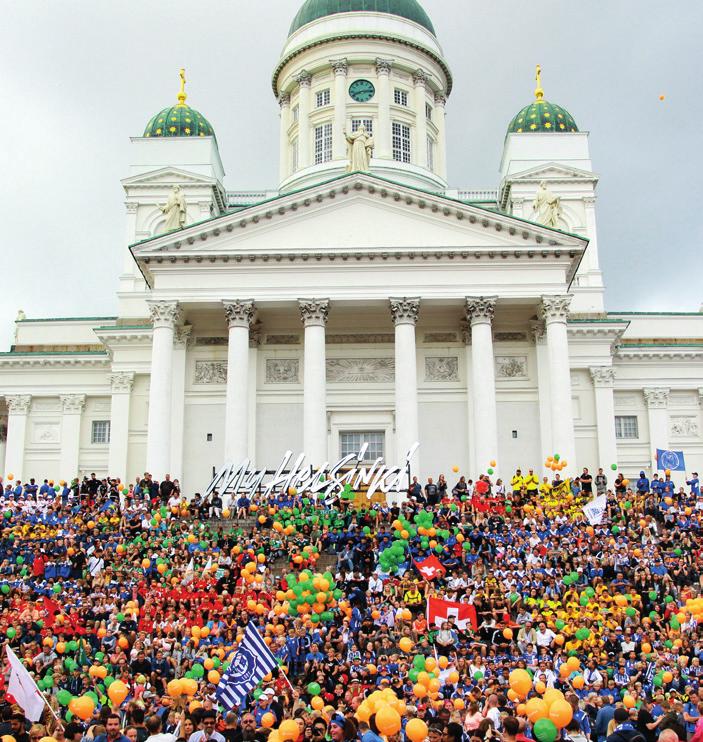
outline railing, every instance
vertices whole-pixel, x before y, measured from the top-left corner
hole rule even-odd
[[[498,196],[498,189],[477,189],[461,190],[458,191],[458,199],[464,201],[486,201],[497,202]]]

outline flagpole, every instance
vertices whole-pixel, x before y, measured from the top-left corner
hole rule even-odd
[[[62,725],[63,723],[59,716],[55,712],[51,706],[48,699],[46,697],[41,691],[39,691],[47,707],[57,722],[58,724]]]

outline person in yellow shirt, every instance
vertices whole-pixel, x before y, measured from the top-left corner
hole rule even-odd
[[[552,486],[549,481],[548,477],[544,476],[542,483],[539,487],[539,492],[542,498],[548,498],[552,491]]]
[[[523,484],[526,489],[529,496],[534,496],[537,492],[539,486],[539,482],[538,478],[533,469],[530,469],[528,474],[523,480]]]
[[[511,483],[513,495],[518,496],[524,484],[523,476],[520,469],[517,469],[515,475],[511,478]]]

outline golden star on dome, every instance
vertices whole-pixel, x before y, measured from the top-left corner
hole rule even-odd
[[[530,125],[530,129],[533,130],[537,129],[537,124],[534,123]]]
[[[172,126],[172,127],[169,128],[169,130],[171,133],[175,133],[177,130],[177,128]]]

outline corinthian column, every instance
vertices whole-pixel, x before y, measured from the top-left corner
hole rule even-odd
[[[298,122],[299,140],[298,144],[299,160],[298,165],[300,169],[308,167],[312,164],[312,157],[311,153],[312,141],[312,137],[310,121],[311,105],[311,85],[312,75],[306,71],[303,71],[295,78],[299,86],[298,109]]]
[[[310,463],[317,466],[327,462],[328,453],[327,436],[326,371],[325,331],[329,310],[329,299],[299,299],[299,307],[304,328],[304,421],[303,428],[304,450]]]
[[[390,60],[378,58],[376,62],[376,66],[378,89],[378,121],[376,129],[373,133],[375,142],[375,157],[382,159],[392,159],[392,150],[390,104],[391,100],[390,79],[392,64]]]
[[[596,412],[596,419],[598,442],[598,465],[607,470],[614,463],[618,463],[615,430],[614,389],[615,369],[611,366],[596,366],[589,368],[594,387]]]
[[[650,448],[654,462],[652,471],[656,471],[656,454],[653,452],[657,449],[669,450],[668,404],[670,389],[665,387],[650,387],[642,389],[647,409],[648,423],[650,438]]]
[[[60,461],[60,476],[70,482],[78,476],[81,418],[85,405],[86,398],[85,394],[69,394],[60,396],[63,411],[62,418]]]
[[[539,314],[545,323],[549,365],[549,375],[551,391],[551,425],[553,446],[572,471],[577,465],[575,458],[575,442],[571,385],[571,375],[567,331],[568,312],[572,297],[568,295],[543,296]]]
[[[344,133],[346,126],[346,99],[347,93],[346,89],[348,66],[346,59],[339,59],[331,62],[332,67],[334,74],[334,118],[333,141],[333,160],[347,159],[347,143]]]
[[[427,86],[428,76],[423,70],[419,69],[413,74],[414,92],[414,100],[416,116],[416,135],[415,150],[416,164],[421,167],[428,167],[427,122],[426,112],[427,94]]]
[[[8,410],[6,453],[5,459],[6,463],[5,470],[6,474],[13,474],[15,479],[24,480],[24,462],[27,419],[31,404],[32,395],[24,394],[8,395],[5,398]]]
[[[122,482],[128,482],[128,471],[127,467],[128,455],[129,418],[131,396],[134,380],[134,372],[116,372],[109,377],[111,385],[110,442],[109,446],[108,473],[111,477],[119,477]]]
[[[170,470],[172,401],[173,365],[173,351],[175,327],[181,318],[181,310],[177,301],[148,301],[153,329],[147,441],[146,468],[159,482]]]
[[[497,413],[495,383],[495,365],[493,348],[492,325],[497,297],[466,297],[466,319],[471,328],[472,384],[471,391],[473,406],[475,442],[474,440],[475,462],[478,468],[476,473],[485,472],[491,460],[498,457],[497,428]]]
[[[390,298],[390,308],[395,327],[395,398],[396,460],[401,461],[413,445],[419,440],[417,377],[416,336],[415,332],[420,308],[420,298]],[[419,474],[420,464],[417,455],[413,459],[413,474]]]
[[[225,435],[224,458],[226,463],[238,464],[248,457],[249,391],[248,375],[249,369],[249,331],[255,311],[254,300],[227,300],[223,304],[229,328],[227,381],[225,423]]]

